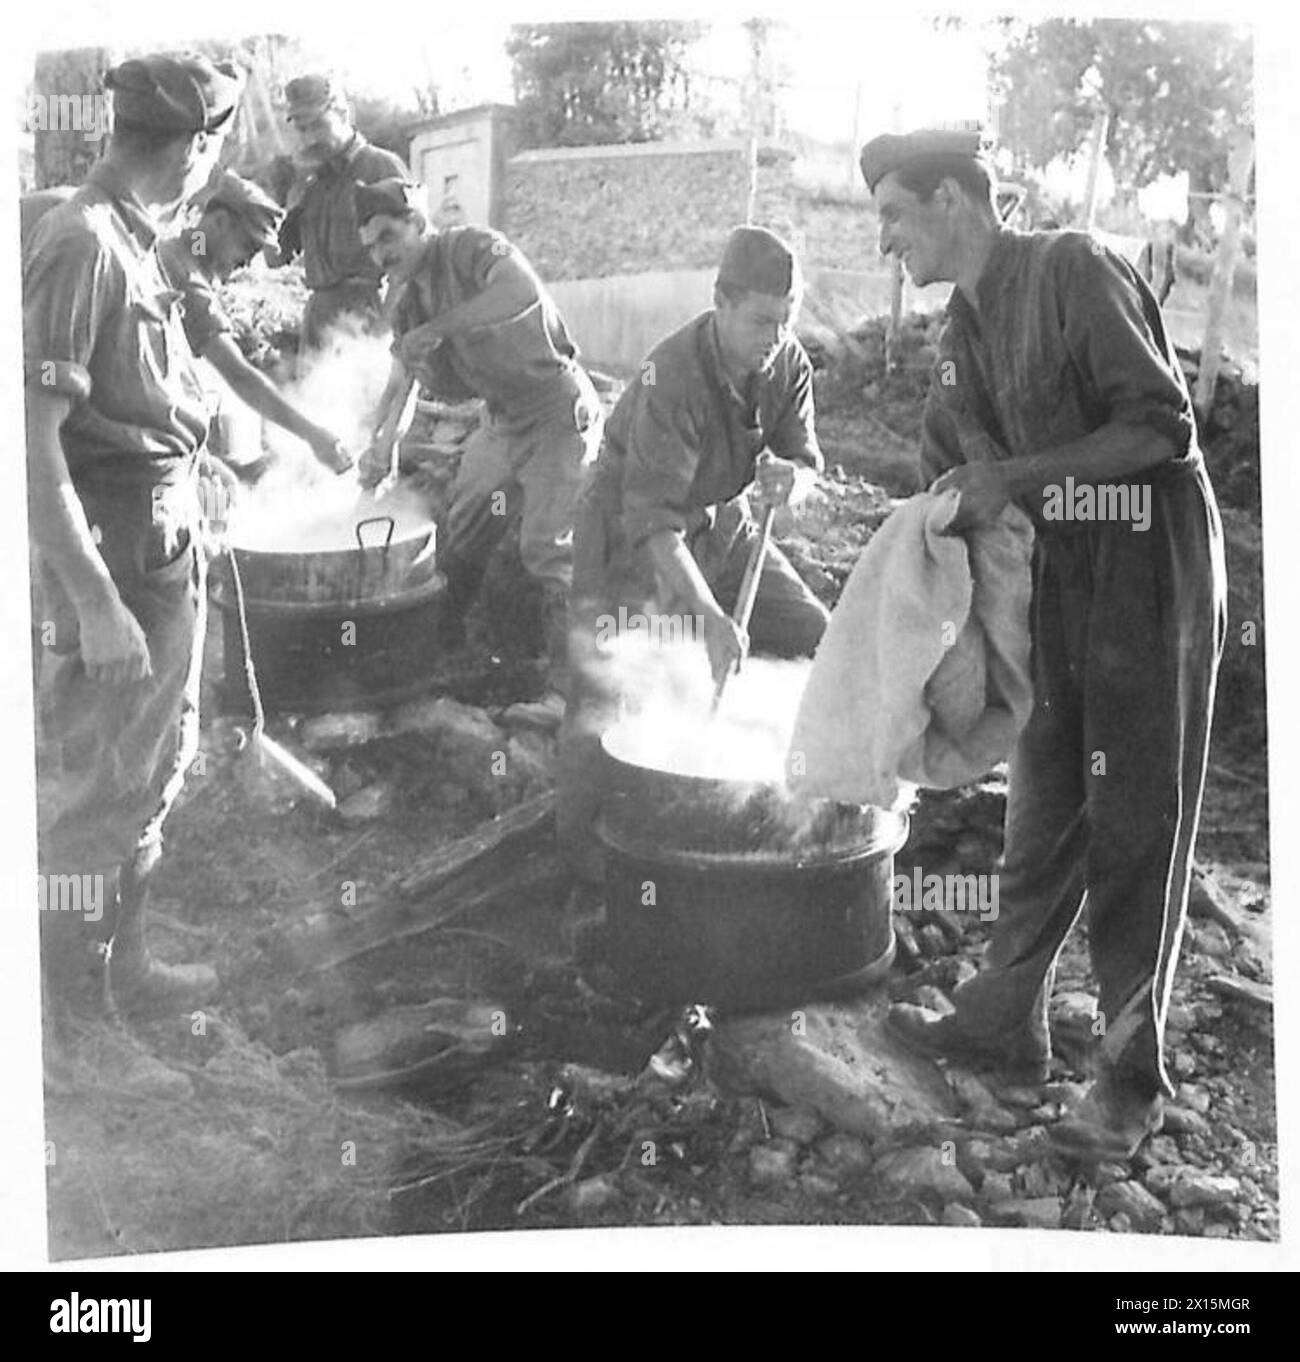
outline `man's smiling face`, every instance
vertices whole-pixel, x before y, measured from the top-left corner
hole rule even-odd
[[[927,201],[923,201],[912,191],[902,187],[895,172],[889,172],[878,181],[872,193],[879,220],[879,244],[882,255],[897,257],[904,263],[913,282],[918,287],[954,279],[955,235],[949,210],[950,194],[943,183]]]

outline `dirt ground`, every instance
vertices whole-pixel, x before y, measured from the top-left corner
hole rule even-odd
[[[231,729],[212,693],[220,671],[219,623],[214,620],[209,643],[206,761],[173,818],[160,890],[158,949],[168,959],[209,959],[226,985],[219,1003],[197,1023],[189,1014],[143,1025],[148,1045],[193,1077],[196,1095],[187,1103],[122,1104],[106,1089],[50,1100],[46,1116],[59,1156],[49,1173],[52,1254],[57,1258],[333,1236],[612,1224],[1007,1223],[986,1196],[965,1220],[938,1196],[886,1186],[815,1123],[801,1134],[768,1097],[722,1095],[684,1038],[664,1052],[682,1019],[624,997],[589,960],[566,907],[568,883],[551,872],[533,877],[518,897],[337,963],[318,949],[387,910],[393,877],[497,811],[481,791],[461,788],[436,751],[410,742],[371,745],[354,758],[353,785],[384,775],[397,792],[384,816],[356,823],[252,797],[227,749]],[[1180,1080],[1209,1098],[1205,1119],[1178,1133],[1160,1157],[1237,1182],[1231,1208],[1172,1211],[1141,1227],[1111,1215],[1081,1215],[1077,1228],[1276,1238],[1276,1135],[1270,1011],[1224,994],[1212,980],[1233,973],[1265,982],[1268,966],[1215,923],[1193,920],[1176,984],[1171,1046]],[[783,540],[792,558],[828,603],[909,475],[910,438],[841,404],[827,402],[820,421],[829,464],[828,490]],[[1253,732],[1215,737],[1198,856],[1221,898],[1267,935],[1269,915],[1266,757]],[[481,1005],[504,1022],[488,1044],[453,1046],[402,1082],[373,1086],[339,1084],[337,1036],[347,1026],[429,1000]],[[495,708],[537,692],[537,674],[501,638],[478,634],[470,668],[451,669],[441,687],[469,704]],[[889,988],[901,998],[977,956],[986,928],[967,920],[956,935],[896,961]],[[1077,932],[1062,962],[1057,988],[1089,988],[1086,948]],[[774,1122],[799,1176],[767,1177],[755,1148],[774,1140]],[[976,828],[987,858],[997,853],[997,796]],[[1049,1167],[1053,1195],[1075,1205],[1081,1179]],[[1058,1075],[1064,1083],[1083,1075],[1079,1063]]]

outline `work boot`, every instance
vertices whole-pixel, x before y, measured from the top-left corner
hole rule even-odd
[[[150,893],[149,881],[136,877],[129,867],[123,867],[117,906],[117,922],[109,948],[109,977],[113,1002],[126,1012],[143,1012],[173,1008],[186,1009],[204,1004],[219,992],[220,982],[214,968],[204,963],[168,964],[157,959],[149,949],[147,938],[147,910]]]
[[[485,564],[455,559],[448,559],[439,563],[439,569],[446,583],[439,605],[435,630],[436,641],[439,651],[453,651],[465,646],[467,618],[481,587],[485,573]]]
[[[1050,1076],[1050,1046],[1038,1040],[1027,1030],[994,1037],[973,1035],[963,1027],[956,1013],[944,1016],[928,1008],[900,1002],[891,1007],[887,1021],[891,1032],[911,1048],[932,1058],[946,1059],[979,1072],[992,1072],[1010,1086],[1035,1086],[1047,1082]]]
[[[1078,1106],[1050,1129],[1049,1134],[1053,1144],[1059,1151],[1086,1162],[1120,1161],[1132,1158],[1147,1137],[1159,1131],[1164,1120],[1164,1100],[1160,1092],[1153,1092],[1149,1081],[1144,1082],[1108,1066],[1092,1084]]]

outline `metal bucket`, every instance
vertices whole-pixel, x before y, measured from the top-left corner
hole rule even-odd
[[[596,833],[604,851],[609,960],[629,988],[645,999],[677,1004],[710,1003],[731,1010],[750,1010],[853,994],[884,976],[893,960],[894,939],[890,912],[894,858],[909,834],[906,814],[826,802],[813,806],[803,829],[792,828],[788,800],[776,786],[679,775],[638,766],[613,755],[603,739],[604,795]]]

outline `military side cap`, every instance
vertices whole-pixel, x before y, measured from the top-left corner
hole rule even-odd
[[[358,227],[376,216],[381,215],[402,218],[413,212],[424,215],[425,208],[420,187],[397,177],[390,177],[368,184],[357,182],[354,193]]]
[[[113,92],[114,117],[130,124],[181,132],[215,131],[229,119],[239,102],[243,82],[239,70],[229,62],[214,63],[201,55],[155,55],[126,60],[106,73],[105,86]]]
[[[206,208],[223,207],[240,220],[261,247],[277,242],[278,230],[284,210],[256,184],[232,172],[224,171],[220,176],[213,191],[207,201]]]
[[[863,146],[860,157],[860,166],[868,189],[872,190],[885,175],[919,161],[937,158],[959,158],[980,159],[983,143],[981,130],[976,128],[958,130],[926,129],[904,134],[884,134],[873,139]]]
[[[741,226],[733,230],[724,249],[717,280],[719,285],[780,297],[793,297],[800,289],[800,274],[794,252],[781,238],[765,228],[753,226]]]
[[[284,94],[286,119],[291,123],[316,117],[330,109],[344,109],[344,95],[329,75],[312,73],[300,76],[290,80],[285,87]]]

